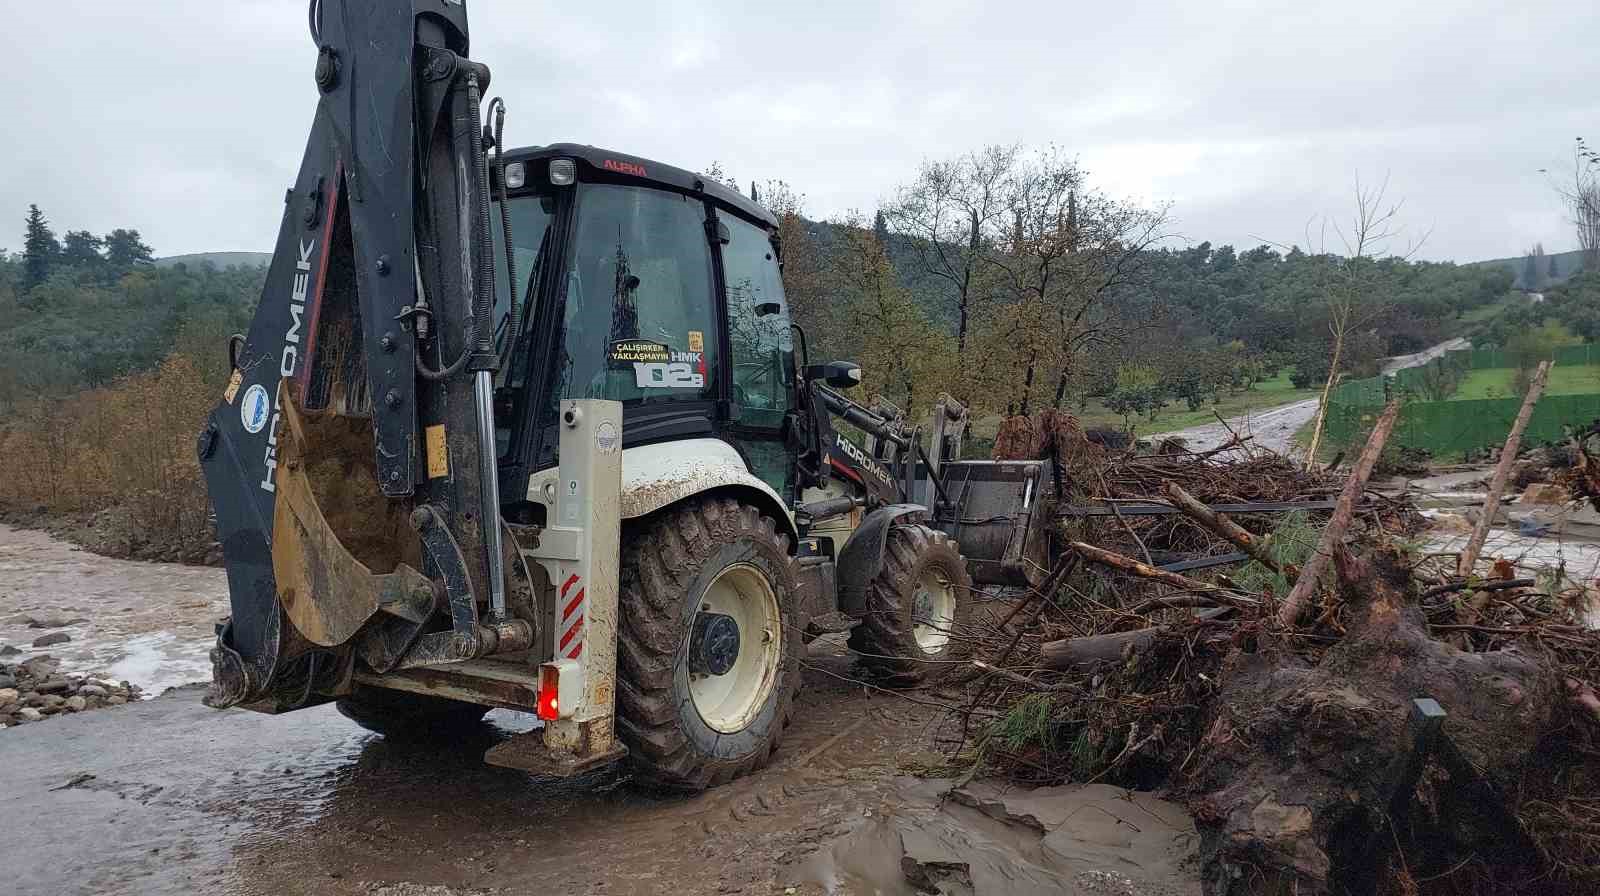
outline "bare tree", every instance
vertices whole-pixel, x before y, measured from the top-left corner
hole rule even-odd
[[[948,282],[956,292],[958,355],[965,356],[981,271],[1011,217],[1013,180],[1019,156],[1019,147],[995,145],[946,161],[924,162],[914,182],[902,187],[882,214],[890,231],[909,238],[923,271]]]
[[[1353,214],[1346,223],[1330,217],[1321,218],[1320,239],[1312,239],[1311,224],[1307,229],[1307,242],[1317,246],[1320,255],[1328,256],[1327,233],[1331,229],[1342,244],[1344,256],[1330,259],[1320,286],[1326,308],[1331,339],[1329,373],[1322,389],[1307,452],[1307,465],[1314,465],[1324,427],[1329,396],[1337,380],[1350,334],[1375,320],[1382,312],[1386,300],[1381,291],[1380,257],[1409,258],[1417,252],[1426,238],[1426,234],[1397,253],[1390,250],[1404,230],[1399,220],[1403,201],[1388,201],[1388,177],[1375,187],[1363,185],[1359,173],[1355,176]]]
[[[1089,187],[1076,160],[1052,147],[1015,166],[1008,191],[1011,201],[1011,232],[1003,250],[986,257],[995,270],[995,288],[1006,308],[997,318],[1007,327],[1006,340],[1021,353],[1011,371],[1012,383],[1019,365],[1022,377],[1012,403],[1026,414],[1041,376],[1055,378],[1054,407],[1062,406],[1077,364],[1087,349],[1113,347],[1150,320],[1122,314],[1109,300],[1115,292],[1138,282],[1150,257],[1147,250],[1165,237],[1169,211],[1164,205],[1151,208],[1110,197]]]
[[[1573,152],[1572,177],[1571,183],[1557,188],[1567,206],[1571,222],[1575,229],[1579,247],[1582,252],[1583,269],[1591,272],[1600,271],[1600,152],[1588,147],[1582,137],[1576,139]]]

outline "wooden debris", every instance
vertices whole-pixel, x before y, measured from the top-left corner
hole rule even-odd
[[[1483,510],[1459,558],[1456,573],[1464,578],[1471,574],[1495,517],[1510,473],[1515,464],[1523,432],[1531,418],[1532,412],[1545,387],[1552,362],[1546,361],[1540,363],[1529,386],[1526,396],[1503,447],[1486,495]]]
[[[1293,626],[1319,587],[1335,548],[1341,544],[1348,529],[1356,504],[1363,492],[1377,460],[1395,425],[1400,407],[1398,399],[1389,403],[1379,417],[1354,469],[1340,494],[1333,514],[1324,530],[1317,546],[1279,612],[1279,622],[1286,626]]]

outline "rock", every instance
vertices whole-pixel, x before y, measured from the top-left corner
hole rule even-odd
[[[78,690],[78,694],[85,697],[90,697],[103,698],[109,695],[107,689],[97,684],[84,684]]]
[[[64,632],[55,632],[39,637],[32,642],[33,647],[46,647],[64,643],[71,641],[71,637]]]
[[[49,655],[41,655],[22,662],[18,667],[19,673],[38,679],[49,678],[59,667],[59,661]]]
[[[0,656],[8,656],[17,655],[23,652],[18,648],[9,644],[0,645]]]
[[[126,698],[119,696],[110,696],[104,699],[107,706],[117,706],[125,704],[128,700]]]
[[[64,693],[72,689],[70,680],[66,678],[58,676],[53,676],[36,684],[33,689],[41,693]]]
[[[13,688],[17,687],[17,680],[13,675],[7,674],[0,674],[0,689]]]
[[[60,615],[48,615],[39,617],[32,617],[27,626],[36,629],[46,629],[61,628],[87,622],[88,620],[80,617],[72,618]]]
[[[56,694],[40,694],[40,707],[47,710],[61,706],[66,699]]]
[[[31,625],[35,619],[28,615],[18,615],[9,618],[5,621],[10,625]]]
[[[43,714],[39,710],[32,707],[25,707],[17,713],[17,718],[23,722],[34,722],[43,719]]]
[[[1572,500],[1570,492],[1562,486],[1551,483],[1535,483],[1528,486],[1522,493],[1516,502],[1523,505],[1532,504],[1547,506],[1557,506],[1566,504]]]
[[[20,702],[21,698],[20,692],[14,687],[7,687],[5,688],[0,688],[0,705],[4,705],[16,702]]]
[[[79,712],[84,710],[87,706],[87,702],[85,698],[81,696],[73,696],[65,699],[65,708],[71,712]]]
[[[1473,528],[1472,522],[1462,514],[1441,511],[1431,514],[1431,530],[1438,532],[1444,532],[1466,534],[1471,532]]]

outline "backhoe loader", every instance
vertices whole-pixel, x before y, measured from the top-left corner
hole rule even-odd
[[[1043,569],[1051,483],[1038,462],[961,461],[965,409],[943,395],[925,432],[896,407],[850,398],[861,371],[850,362],[812,363],[784,299],[776,219],[758,203],[713,180],[654,160],[584,145],[504,146],[505,102],[485,102],[491,72],[471,57],[462,0],[316,0],[310,10],[318,104],[297,180],[287,191],[275,254],[250,332],[229,342],[232,378],[197,441],[225,555],[232,614],[218,625],[208,705],[282,713],[330,701],[358,724],[394,736],[477,723],[495,706],[535,714],[541,724],[490,748],[485,760],[546,775],[569,775],[624,760],[643,781],[699,790],[762,766],[774,753],[793,714],[806,642],[845,630],[866,672],[900,685],[922,682],[961,659],[976,584],[1028,584]]]

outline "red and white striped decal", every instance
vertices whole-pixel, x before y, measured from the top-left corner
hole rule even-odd
[[[570,659],[577,659],[583,651],[585,632],[585,608],[586,590],[582,585],[580,576],[573,574],[561,586],[559,599],[562,606],[559,629],[562,633],[557,645],[556,653]]]

